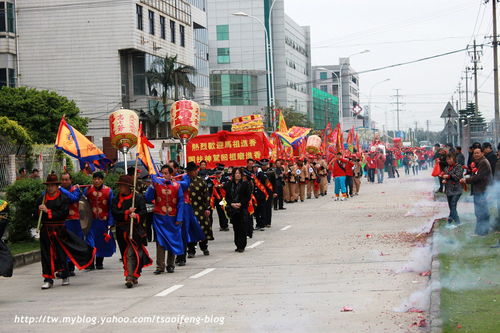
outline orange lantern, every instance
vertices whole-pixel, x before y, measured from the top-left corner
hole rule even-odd
[[[311,154],[320,154],[321,150],[321,144],[322,142],[320,137],[316,135],[312,135],[308,137],[306,147],[306,151]]]
[[[136,112],[129,110],[125,109],[121,109],[111,113],[109,118],[110,130],[111,143],[113,147],[125,153],[131,148],[135,147],[137,143],[138,132],[139,124],[139,118]]]
[[[200,109],[199,105],[195,102],[188,100],[181,100],[174,103],[171,108],[171,121],[172,131],[174,136],[180,139],[188,140],[194,137],[198,134],[199,125],[200,121]]]

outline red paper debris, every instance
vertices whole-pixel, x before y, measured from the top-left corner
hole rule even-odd
[[[457,324],[457,329],[459,329],[463,328],[461,324]]]
[[[354,309],[350,307],[346,306],[344,306],[341,310],[341,312],[350,312],[354,311]]]
[[[389,254],[381,252],[380,253],[379,255],[382,256],[388,256]]]
[[[421,310],[415,308],[411,308],[406,312],[413,313],[425,313],[423,312],[425,311]]]
[[[369,213],[368,217],[372,217],[371,213],[370,215]]]
[[[370,234],[368,234],[367,233],[366,238],[371,238],[374,236]]]
[[[418,322],[414,322],[414,323],[409,326],[411,327],[427,327],[427,324],[425,319],[423,319]]]
[[[431,276],[431,271],[425,271],[427,272],[423,272],[418,275],[425,277],[428,276]]]

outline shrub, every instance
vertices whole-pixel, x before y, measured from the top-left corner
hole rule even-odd
[[[10,222],[8,226],[9,236],[9,241],[14,242],[26,241],[32,239],[31,228],[36,228],[38,216],[34,216],[36,208],[36,202],[42,192],[45,188],[41,181],[42,180],[28,178],[24,179],[18,180],[7,188],[6,192],[8,201],[11,209]]]

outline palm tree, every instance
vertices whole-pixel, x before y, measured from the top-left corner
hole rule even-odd
[[[160,139],[160,125],[162,121],[166,118],[166,113],[165,108],[160,108],[160,102],[156,102],[155,106],[146,112],[143,110],[140,111],[140,117],[145,120],[148,126],[148,129],[151,128],[154,130],[154,139]]]
[[[183,95],[186,95],[186,91],[191,97],[193,95],[196,88],[196,86],[190,81],[189,76],[194,75],[196,71],[193,66],[178,64],[177,61],[177,55],[170,57],[168,55],[163,58],[158,58],[154,60],[150,69],[146,73],[148,80],[150,95],[158,96],[158,93],[155,86],[160,86],[162,90],[161,97],[165,118],[170,113],[168,93],[171,97],[172,87],[174,90],[173,102],[179,100],[179,89],[183,88]],[[168,122],[166,122],[167,137],[170,132],[170,130]]]
[[[166,109],[168,98],[168,93],[173,88],[174,92],[173,101],[179,100],[179,91],[182,87],[184,95],[187,93],[192,96],[196,88],[196,86],[189,80],[189,75],[194,75],[196,71],[193,66],[178,64],[177,61],[177,55],[170,57],[168,55],[163,58],[158,58],[154,60],[152,66],[147,72],[150,87],[157,85],[161,86],[162,90],[162,101]]]

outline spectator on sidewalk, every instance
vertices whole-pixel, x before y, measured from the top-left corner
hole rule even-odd
[[[492,175],[493,177],[495,174],[495,168],[497,160],[497,157],[493,150],[491,143],[487,142],[484,142],[482,146],[485,157],[489,162],[491,167]]]
[[[463,177],[463,171],[462,166],[457,161],[457,156],[453,153],[448,153],[446,157],[447,166],[445,170],[443,170],[443,174],[442,178],[445,186],[445,193],[447,197],[448,204],[450,211],[448,219],[448,223],[453,223],[460,224],[460,219],[458,215],[457,209],[457,205],[460,198],[463,190],[460,181]]]
[[[472,185],[472,191],[474,199],[474,209],[477,222],[476,223],[475,234],[481,236],[487,235],[489,233],[490,225],[490,218],[486,191],[487,191],[488,186],[491,182],[491,167],[488,160],[484,156],[484,151],[480,148],[475,148],[473,151],[473,155],[474,161],[471,165],[471,173],[470,177],[461,179],[460,182],[470,184]]]
[[[377,181],[379,184],[383,183],[384,178],[385,166],[385,160],[386,160],[382,151],[381,150],[377,153],[376,157],[377,171]]]
[[[462,152],[462,148],[459,146],[457,146],[456,149],[456,157],[457,163],[463,166],[465,165],[465,157],[463,153]]]

